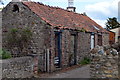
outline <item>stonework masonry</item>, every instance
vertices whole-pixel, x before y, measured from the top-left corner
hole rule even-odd
[[[102,40],[103,46],[110,44],[109,43],[109,34],[107,33],[102,33]]]
[[[78,32],[78,49],[77,47],[78,53],[77,54],[78,62],[79,62],[85,57],[89,57],[88,54],[89,56],[88,52],[89,54],[91,43],[91,39],[90,41],[91,34],[89,33],[80,32],[79,34]]]
[[[22,57],[18,58],[13,58],[4,60],[0,60],[0,65],[2,65],[2,78],[28,78],[32,77],[34,73],[33,72],[34,68],[33,70],[34,65],[34,61],[32,57]]]
[[[104,51],[103,47],[98,47],[98,46],[92,50],[91,55],[91,59],[90,70],[91,78],[118,78],[119,77],[119,73],[118,60],[119,59],[117,50],[113,49],[112,48]]]
[[[17,27],[17,28],[22,27],[26,27],[30,28],[33,34],[32,34],[33,36],[29,47],[29,51],[28,54],[32,54],[34,53],[39,54],[43,54],[41,55],[45,54],[46,49],[49,49],[51,57],[50,55],[50,67],[51,71],[54,71],[55,69],[54,64],[55,48],[55,38],[54,29],[48,24],[44,21],[39,18],[38,17],[37,15],[30,11],[30,9],[26,8],[28,7],[22,5],[22,3],[11,3],[10,5],[6,5],[8,6],[4,9],[3,10],[3,22],[2,27],[3,25],[3,31],[9,31],[9,29]],[[88,55],[85,53],[88,52],[90,49],[90,35],[88,32],[87,34],[83,32],[79,32],[81,33],[78,33],[78,38],[77,45],[78,43],[77,48],[78,46],[77,51],[77,56],[79,62],[79,59],[82,59],[84,55]],[[68,66],[68,57],[71,52],[70,53],[71,48],[70,47],[71,43],[70,38],[71,38],[71,34],[69,30],[63,30],[62,35],[62,63],[63,67],[64,65]],[[13,7],[11,6],[15,4],[17,4],[19,7],[20,11],[18,12],[13,12],[12,9]],[[3,36],[8,33],[7,32],[3,32]],[[6,45],[3,44],[4,49]],[[4,41],[4,37],[3,37],[3,41]],[[42,67],[44,64],[43,62]],[[80,46],[83,45],[85,46]],[[15,53],[17,52],[12,52]],[[15,20],[16,19],[18,20]]]
[[[13,2],[9,4],[3,9],[2,20],[2,25],[3,35],[2,33],[3,39],[3,43],[2,47],[6,49],[7,45],[5,43],[5,39],[4,41],[5,36],[10,29],[13,28],[25,28],[25,27],[29,28],[32,32],[32,38],[30,43],[29,44],[28,50],[28,54],[36,54],[41,55],[38,60],[38,64],[40,72],[41,71],[46,71],[46,70],[42,68],[46,68],[46,60],[47,62],[45,55],[47,53],[49,53],[49,64],[47,64],[50,72],[56,70],[54,63],[55,53],[55,47],[56,49],[55,40],[55,31],[57,30],[59,30],[55,28],[57,26],[52,26],[48,23],[43,20],[37,15],[33,12],[26,6],[21,3]],[[91,33],[86,32],[82,32],[74,30],[69,29],[59,29],[60,30],[61,30],[61,50],[62,54],[61,61],[61,65],[62,67],[69,66],[69,57],[72,52],[73,54],[73,48],[74,48],[72,43],[71,43],[73,39],[73,36],[70,36],[75,32],[76,36],[75,34],[77,41],[76,39],[77,44],[75,44],[76,54],[76,60],[78,64],[84,57],[88,56],[88,54],[90,50],[91,40],[90,41]],[[108,35],[103,33],[103,44],[105,44],[106,45],[109,38],[105,37]],[[19,7],[19,11],[17,12],[13,12],[13,6],[16,5]],[[11,53],[16,54],[20,54],[19,49],[18,51],[13,49],[14,50],[9,50]],[[95,47],[97,44],[97,34],[96,32],[95,39]]]

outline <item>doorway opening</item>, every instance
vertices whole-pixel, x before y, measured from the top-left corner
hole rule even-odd
[[[69,65],[71,66],[72,65],[76,65],[77,63],[77,35],[76,34],[72,34],[71,37],[71,52],[69,56]]]
[[[55,67],[57,68],[61,68],[61,60],[62,62],[61,58],[62,60],[61,56],[62,58],[61,45],[62,45],[61,42],[61,35],[62,37],[61,32],[55,32],[55,55],[54,62],[55,60],[54,64],[55,62]]]

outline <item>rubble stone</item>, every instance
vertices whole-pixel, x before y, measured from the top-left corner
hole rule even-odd
[[[109,47],[111,46],[106,47],[108,46],[103,47],[103,48],[98,46],[96,47],[95,47],[91,53],[91,60],[92,58],[90,68],[91,78],[118,78],[118,75],[120,77],[119,73],[117,72],[120,71],[118,67],[119,66],[118,63],[118,58],[119,60],[118,55],[119,54],[116,49],[112,48]],[[94,53],[94,50],[98,50],[96,52],[98,53]],[[100,53],[102,52],[104,52],[104,53]],[[102,55],[105,54],[107,55]],[[100,51],[101,49],[101,52]],[[102,51],[103,50],[105,51]]]

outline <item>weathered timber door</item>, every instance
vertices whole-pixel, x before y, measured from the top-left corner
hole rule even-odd
[[[61,32],[55,32],[55,57],[54,61],[55,59],[55,64],[56,68],[60,68],[61,66],[61,59],[62,55],[61,50]]]

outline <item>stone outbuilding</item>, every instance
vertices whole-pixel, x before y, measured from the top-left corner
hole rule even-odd
[[[116,28],[109,30],[115,33],[115,42],[118,42],[120,39],[120,27]]]
[[[33,34],[31,42],[29,45],[29,50],[28,54],[32,54],[34,53],[40,55],[42,55],[42,58],[38,57],[39,70],[51,72],[59,68],[61,68],[77,64],[78,63],[86,56],[87,56],[89,51],[93,48],[98,45],[100,46],[104,45],[109,44],[109,33],[103,28],[94,21],[87,16],[83,14],[80,14],[70,11],[57,7],[52,7],[41,3],[33,2],[10,2],[2,11],[2,17],[3,19],[2,24],[3,36],[12,28],[22,28],[27,27],[31,30]],[[6,48],[6,46],[7,45],[3,44],[3,48]],[[3,41],[4,43],[4,39],[3,37]]]

